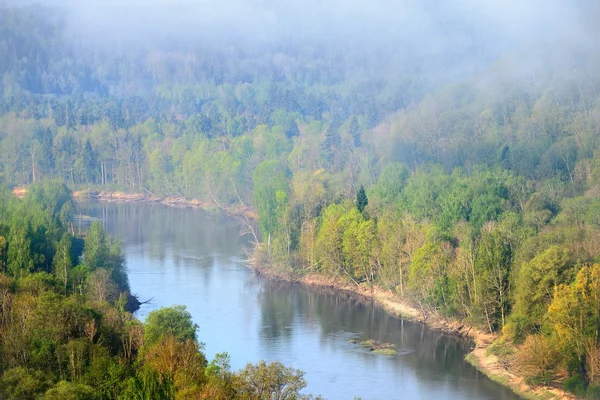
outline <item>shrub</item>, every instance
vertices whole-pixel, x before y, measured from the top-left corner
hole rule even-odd
[[[572,393],[579,397],[585,396],[586,392],[586,385],[585,380],[582,376],[578,374],[568,378],[564,382],[563,386],[564,390]]]
[[[532,335],[527,338],[517,353],[516,359],[517,365],[525,377],[527,382],[531,384],[543,384],[548,385],[558,382],[566,376],[566,370],[562,364],[561,352],[559,346],[550,338],[539,335]]]
[[[600,385],[592,385],[587,388],[586,395],[586,399],[593,400],[600,400]]]

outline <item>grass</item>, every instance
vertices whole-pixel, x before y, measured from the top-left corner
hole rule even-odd
[[[397,355],[396,346],[390,343],[381,343],[372,339],[371,339],[360,342],[361,347],[368,349],[375,354],[381,355],[392,356]]]
[[[486,350],[486,355],[494,355],[501,359],[505,359],[505,358],[514,354],[515,352],[514,346],[512,344],[498,340],[489,346]]]
[[[381,355],[389,356],[393,356],[397,355],[397,351],[395,349],[387,348],[380,348],[373,350],[373,353]]]
[[[367,340],[360,342],[361,347],[370,348],[375,348],[377,344],[376,340],[370,339],[368,340]]]

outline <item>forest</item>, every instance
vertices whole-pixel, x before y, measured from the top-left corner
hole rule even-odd
[[[241,371],[232,372],[228,353],[218,353],[214,360],[207,360],[203,353],[203,343],[198,340],[197,327],[185,306],[166,307],[150,312],[143,323],[131,314],[139,307],[139,301],[129,294],[129,286],[119,242],[106,235],[100,221],[93,221],[83,238],[74,234],[72,194],[63,183],[45,181],[31,186],[24,200],[19,200],[6,188],[0,194],[0,381],[0,398],[8,400],[47,399],[98,400],[103,399],[151,400],[182,399],[310,399],[314,397],[298,393],[307,385],[302,372],[276,362],[249,364]]]
[[[128,31],[135,46],[123,39],[97,43],[59,7],[48,5],[0,6],[0,181],[8,187],[62,182],[71,189],[122,190],[201,200],[220,208],[251,207],[258,216],[254,259],[259,264],[298,274],[316,272],[383,287],[420,306],[499,334],[496,351],[516,367],[529,383],[562,387],[581,396],[600,398],[600,57],[596,19],[600,10],[593,1],[578,1],[570,8],[534,21],[523,18],[520,32],[531,40],[488,31],[443,8],[432,18],[438,25],[416,46],[408,28],[387,31],[379,15],[349,16],[347,25],[333,24],[332,33],[321,41],[323,27],[304,25],[304,35],[287,30],[284,16],[272,22],[273,36],[243,35],[255,25],[243,23],[237,31],[205,23],[206,35],[169,35],[140,39],[148,31]],[[127,383],[123,394],[152,385],[168,391],[220,390],[226,386],[219,366],[201,359],[194,334],[146,340],[150,320],[145,325],[143,342],[118,342],[126,335],[141,334],[141,325],[129,315],[126,278],[118,245],[93,226],[84,242],[69,235],[72,207],[63,188],[58,199],[33,189],[23,204],[2,195],[3,295],[12,306],[2,306],[2,347],[15,353],[3,357],[1,386],[24,381],[50,391],[86,390],[86,382],[113,379]],[[201,379],[195,382],[151,363],[160,356],[152,345],[163,340],[189,350]],[[43,327],[43,314],[53,308],[82,314],[79,326]],[[14,324],[23,324],[34,333],[47,331],[52,340],[10,336]],[[42,381],[32,371],[54,371],[52,381]],[[268,3],[274,16],[281,17],[277,2]],[[105,375],[92,375],[96,361]],[[77,353],[90,364],[77,366]],[[6,340],[24,340],[19,347]],[[290,0],[280,7],[298,5]]]

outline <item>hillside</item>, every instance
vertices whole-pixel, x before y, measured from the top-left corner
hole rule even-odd
[[[600,390],[600,57],[596,17],[600,10],[591,0],[569,4],[535,2],[520,9],[515,2],[479,8],[469,1],[431,12],[431,2],[407,2],[397,9],[383,1],[341,12],[336,3],[315,6],[324,19],[314,19],[295,1],[261,3],[263,13],[239,4],[237,13],[193,18],[196,9],[183,7],[158,19],[159,8],[118,20],[110,8],[87,9],[37,5],[0,7],[0,180],[10,187],[54,178],[74,188],[142,192],[161,197],[181,197],[220,207],[253,207],[259,218],[255,258],[262,265],[300,273],[316,271],[358,283],[374,283],[418,304],[501,335],[498,351],[532,383],[561,387],[596,399]],[[148,28],[163,20],[162,28]]]

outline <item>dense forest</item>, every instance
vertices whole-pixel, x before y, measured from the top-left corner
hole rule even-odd
[[[128,294],[129,287],[119,243],[106,235],[99,220],[91,224],[84,239],[74,235],[71,194],[64,184],[45,182],[31,186],[25,200],[16,199],[8,189],[0,194],[0,398],[8,400],[47,399],[99,400],[104,399],[158,400],[173,399],[309,399],[314,398],[299,393],[306,385],[302,372],[276,363],[249,364],[239,372],[231,372],[228,353],[220,353],[209,363],[202,352],[203,345],[197,338],[197,327],[183,305],[151,311],[143,324],[131,314],[140,304]]]
[[[201,24],[210,33],[138,39],[149,32],[130,28],[131,43],[98,24],[94,29],[111,37],[105,43],[72,21],[65,9],[48,6],[0,6],[0,179],[8,186],[27,185],[46,179],[58,180],[73,188],[124,190],[199,199],[219,207],[252,207],[258,214],[255,257],[260,264],[298,273],[317,272],[381,286],[425,308],[470,322],[502,337],[496,347],[532,383],[565,387],[579,395],[600,396],[600,47],[597,21],[600,11],[594,1],[576,1],[572,7],[535,22],[524,20],[512,37],[466,23],[443,6],[431,19],[436,22],[435,36],[427,22],[414,28],[429,38],[424,42],[376,15],[349,16],[346,24],[333,23],[331,36],[305,22],[303,34],[288,28],[278,8],[296,4],[292,1],[273,3],[266,19],[275,35],[246,35],[249,23],[238,30]],[[111,279],[119,293],[128,290],[117,245],[106,241],[108,264],[94,267],[84,252],[84,263],[71,275],[54,268],[61,247],[87,248],[67,236],[69,212],[46,204],[28,225],[2,218],[8,250],[5,261],[7,296],[26,297],[33,310],[38,301],[76,302],[95,315],[114,314],[114,326],[97,326],[108,331],[102,344],[71,327],[57,328],[56,350],[74,341],[88,354],[102,353],[101,363],[117,363],[114,357],[125,357],[127,368],[136,364],[122,354],[117,338],[130,326],[123,301],[105,294],[101,308],[82,282]],[[36,379],[23,365],[56,372],[56,379],[85,385],[83,369],[75,375],[47,347],[54,356],[37,363],[30,348],[3,367],[8,372]],[[155,384],[156,370],[134,368],[139,384]],[[13,242],[32,246],[28,256],[15,252]],[[6,209],[11,202],[3,196],[3,215],[16,215]],[[171,343],[198,349],[197,341]],[[146,341],[139,354],[152,354]],[[546,11],[557,4],[537,4]],[[21,274],[23,270],[55,274]]]

